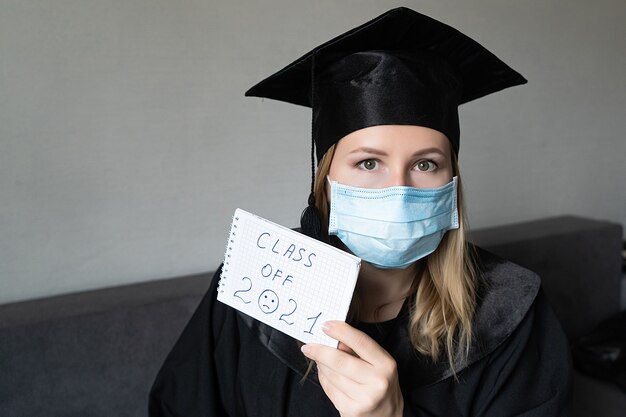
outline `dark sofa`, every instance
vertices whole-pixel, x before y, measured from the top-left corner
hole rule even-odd
[[[614,315],[626,307],[622,298],[622,227],[618,224],[570,216],[564,216],[479,230],[473,233],[474,242],[496,254],[535,271],[540,275],[545,293],[571,342],[588,333],[602,321]],[[626,417],[626,394],[613,384],[592,378],[575,371],[573,375],[573,417]]]
[[[210,282],[211,273],[47,298],[0,306],[0,417],[30,416],[145,416],[148,390],[161,363],[178,336]],[[475,231],[472,238],[475,242],[491,251],[536,271],[541,275],[545,291],[571,340],[591,330],[597,323],[620,310],[621,260],[621,225],[573,217],[559,217]],[[606,417],[623,416],[626,409],[626,395],[613,385],[574,373],[574,416]]]

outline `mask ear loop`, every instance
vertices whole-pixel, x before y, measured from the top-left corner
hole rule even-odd
[[[315,181],[315,146],[314,131],[315,113],[314,109],[315,103],[315,91],[314,87],[315,83],[315,52],[313,52],[311,58],[311,95],[310,100],[312,112],[311,127],[311,187],[308,199],[308,205],[302,212],[300,221],[302,232],[306,235],[321,241],[321,217],[315,203],[314,187]]]

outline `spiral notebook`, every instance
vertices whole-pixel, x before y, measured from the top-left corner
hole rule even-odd
[[[238,208],[234,215],[226,248],[223,267],[218,288],[218,300],[304,343],[319,343],[336,347],[337,341],[324,334],[321,328],[322,323],[329,320],[345,320],[354,290],[360,267],[361,260],[353,255]]]

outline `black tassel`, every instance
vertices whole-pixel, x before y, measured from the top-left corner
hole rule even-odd
[[[314,194],[310,193],[308,201],[308,206],[303,210],[300,221],[302,233],[308,236],[321,241],[322,239],[321,228],[321,217],[318,209],[315,204]]]
[[[302,233],[317,240],[322,240],[321,225],[321,217],[315,203],[314,191],[315,177],[315,151],[314,128],[315,119],[314,114],[315,105],[314,101],[315,97],[314,82],[315,53],[313,53],[311,60],[311,96],[310,98],[312,111],[311,130],[311,146],[310,150],[311,168],[311,185],[310,194],[308,200],[308,205],[302,212],[300,221]]]

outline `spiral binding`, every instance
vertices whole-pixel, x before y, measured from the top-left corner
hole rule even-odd
[[[224,260],[222,269],[220,274],[220,278],[218,282],[218,293],[223,293],[224,291],[223,287],[225,286],[226,274],[228,271],[231,256],[230,253],[236,234],[237,224],[236,222],[240,219],[233,213],[233,218],[229,235],[224,255]]]

